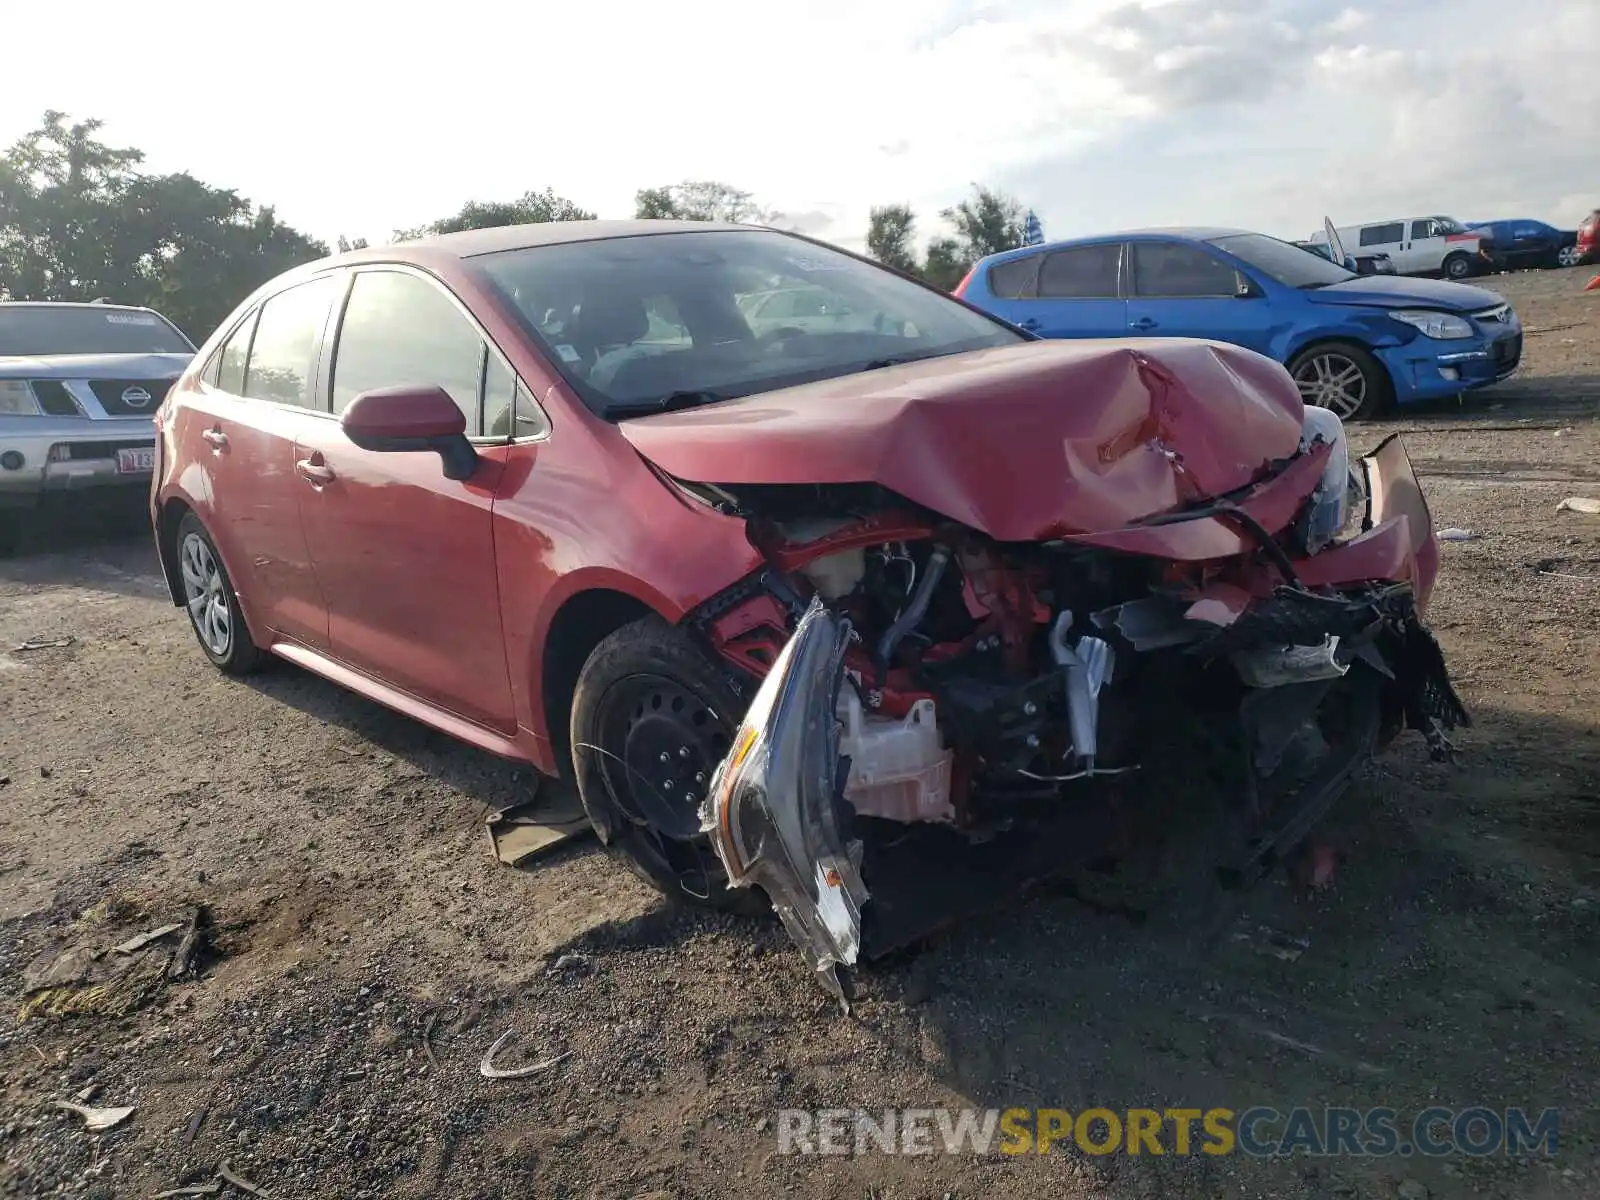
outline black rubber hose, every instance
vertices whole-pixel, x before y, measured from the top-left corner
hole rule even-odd
[[[880,675],[887,670],[894,651],[902,639],[919,625],[925,616],[934,592],[951,557],[950,549],[938,544],[932,551],[908,606],[883,635],[878,645],[877,656]]]

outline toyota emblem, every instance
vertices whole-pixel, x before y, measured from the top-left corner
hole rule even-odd
[[[147,406],[153,398],[152,394],[144,388],[137,386],[130,386],[121,393],[121,402],[130,408],[141,409]]]

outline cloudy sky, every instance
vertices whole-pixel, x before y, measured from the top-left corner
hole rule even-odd
[[[282,0],[243,9],[196,0],[78,1],[64,54],[62,5],[12,5],[4,20],[9,54],[0,101],[0,144],[28,130],[46,107],[106,120],[105,138],[147,150],[150,170],[183,170],[276,206],[282,218],[320,237],[381,237],[452,211],[469,198],[509,198],[547,185],[605,216],[630,216],[635,189],[697,177],[734,182],[812,233],[858,246],[871,204],[909,201],[932,233],[939,211],[979,180],[1006,189],[1037,210],[1051,238],[1150,224],[1215,223],[1303,238],[1330,212],[1341,225],[1411,213],[1445,213],[1469,220],[1528,215],[1572,225],[1600,201],[1596,117],[1600,112],[1600,1],[1581,0],[811,0],[807,3],[608,0],[530,5],[468,0],[420,9],[343,0]]]

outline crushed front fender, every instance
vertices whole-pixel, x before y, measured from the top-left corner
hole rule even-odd
[[[861,910],[868,896],[861,878],[861,844],[844,836],[843,786],[850,764],[841,758],[837,699],[844,675],[844,656],[851,637],[850,626],[814,599],[758,690],[728,754],[715,773],[700,817],[732,887],[760,886],[821,981],[848,1008],[846,989],[838,968],[855,964],[861,946]]]

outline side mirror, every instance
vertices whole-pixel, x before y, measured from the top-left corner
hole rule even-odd
[[[434,451],[440,455],[446,479],[467,480],[476,470],[478,455],[466,436],[466,418],[447,392],[441,387],[406,385],[369,390],[356,396],[341,415],[341,427],[351,442],[362,449],[378,452]]]
[[[1259,298],[1263,293],[1256,283],[1241,272],[1235,271],[1235,298],[1246,299]]]

